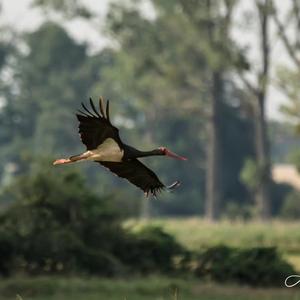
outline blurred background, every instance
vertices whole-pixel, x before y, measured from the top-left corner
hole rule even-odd
[[[287,276],[300,273],[300,149],[300,85],[300,0],[118,0],[95,1],[91,0],[0,0],[0,276],[0,299],[15,299],[17,293],[25,299],[88,299],[300,299],[297,288],[285,288],[284,281]],[[56,158],[69,156],[84,151],[77,130],[76,109],[91,96],[96,101],[100,95],[111,101],[111,115],[114,124],[119,127],[123,141],[143,150],[164,146],[189,158],[187,162],[156,158],[142,160],[167,184],[179,179],[183,184],[173,193],[163,193],[157,199],[147,199],[139,190],[92,163],[79,164],[53,168],[52,161]]]

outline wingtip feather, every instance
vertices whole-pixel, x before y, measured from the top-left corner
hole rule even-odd
[[[109,100],[107,100],[106,105],[106,117],[109,123],[110,123],[109,108]]]
[[[104,100],[102,96],[100,96],[99,101],[99,108],[101,113],[104,118],[106,118],[106,116],[104,108]]]
[[[97,110],[96,109],[91,97],[89,98],[90,104],[90,105],[92,109],[96,115],[97,116],[101,118],[101,116]]]
[[[89,116],[94,117],[94,116],[85,105],[86,104],[82,103],[81,104],[83,108],[85,112],[86,111]]]

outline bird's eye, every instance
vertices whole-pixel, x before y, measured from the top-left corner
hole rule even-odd
[[[164,154],[166,154],[166,148],[164,147],[159,147],[158,149]]]

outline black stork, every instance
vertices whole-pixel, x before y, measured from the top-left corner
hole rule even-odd
[[[173,189],[179,185],[179,180],[169,186],[165,186],[159,179],[156,174],[137,159],[141,157],[156,156],[167,156],[182,160],[187,160],[187,159],[172,152],[165,147],[160,147],[150,151],[141,151],[123,143],[120,138],[118,128],[112,125],[109,114],[109,101],[107,101],[105,109],[103,98],[100,96],[99,105],[99,112],[90,97],[90,104],[91,108],[89,110],[82,102],[83,111],[79,111],[76,115],[79,122],[79,132],[83,144],[85,144],[87,151],[81,154],[70,157],[66,159],[58,159],[53,162],[54,165],[65,164],[86,160],[98,162],[103,166],[107,168],[118,176],[124,178],[144,191],[148,197],[149,194],[154,196],[164,188]]]

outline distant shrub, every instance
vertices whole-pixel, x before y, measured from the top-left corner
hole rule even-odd
[[[253,214],[253,207],[247,204],[243,203],[237,203],[232,201],[228,201],[225,206],[224,208],[224,212],[222,215],[227,218],[231,220],[250,220]]]
[[[196,276],[201,277],[207,277],[213,280],[221,282],[235,282],[239,284],[245,284],[253,286],[283,286],[285,278],[295,272],[290,264],[282,259],[274,247],[260,247],[248,249],[241,249],[224,246],[217,246],[208,249],[200,255],[199,255],[195,272]]]
[[[165,232],[161,228],[154,226],[148,226],[135,233],[127,236],[127,242],[122,241],[122,243],[118,249],[117,247],[117,256],[121,258],[122,262],[130,267],[131,270],[135,272],[146,273],[155,272],[168,273],[176,271],[180,271],[180,269],[184,267],[184,264],[188,258],[189,252],[178,243],[173,236]]]
[[[121,224],[121,220],[116,209],[111,205],[110,196],[96,197],[85,184],[84,180],[79,174],[67,171],[61,172],[59,176],[54,172],[47,170],[42,170],[30,176],[21,176],[10,185],[2,196],[10,199],[10,205],[0,213],[0,273],[6,276],[10,273],[23,272],[30,274],[48,274],[78,272],[96,273],[103,275],[115,275],[122,266],[118,263],[118,259],[111,254],[116,246],[116,241],[121,240],[124,234]]]
[[[86,185],[83,178],[75,172],[65,171],[61,172],[59,176],[51,170],[41,170],[36,173],[20,177],[9,186],[2,195],[5,199],[9,199],[10,205],[0,212],[0,274],[7,276],[13,273],[24,273],[32,275],[47,274],[60,274],[81,273],[96,274],[102,276],[113,276],[131,273],[144,273],[157,272],[166,273],[176,271],[180,266],[180,260],[186,252],[176,241],[173,236],[166,233],[157,227],[147,227],[136,233],[129,232],[122,227],[122,221],[118,209],[112,205],[111,196],[96,197]]]
[[[284,203],[281,210],[281,214],[280,214],[282,218],[287,219],[295,220],[300,218],[300,204],[299,206],[300,200],[300,194],[298,191],[294,191],[290,193],[289,193],[285,199]]]
[[[3,276],[8,276],[13,268],[13,262],[16,254],[15,251],[15,244],[14,246],[15,241],[15,237],[9,234],[11,233],[6,231],[2,229],[0,231],[0,274],[5,275]]]
[[[293,189],[293,187],[287,184],[283,183],[276,183],[272,181],[270,186],[271,200],[272,198],[271,205],[271,210],[272,216],[278,216],[281,214],[282,208],[283,208],[287,198],[292,193]],[[299,214],[300,217],[300,211],[298,208]]]

